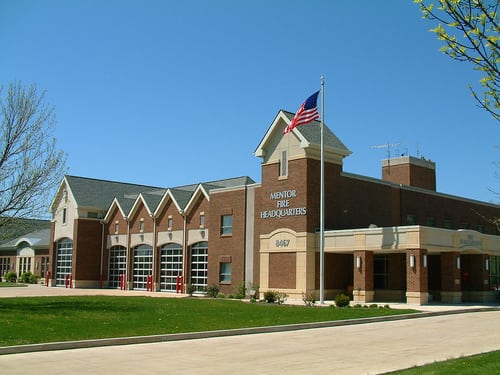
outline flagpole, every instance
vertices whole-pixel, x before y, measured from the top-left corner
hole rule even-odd
[[[324,200],[324,136],[323,138],[324,128],[324,78],[325,77],[321,76],[321,111],[320,134],[320,140],[321,144],[320,149],[320,245],[320,304],[324,304],[324,205],[325,207]]]

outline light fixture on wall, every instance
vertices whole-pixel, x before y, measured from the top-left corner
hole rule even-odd
[[[414,255],[410,255],[410,260],[409,258],[410,263],[410,267],[413,268],[415,267],[415,257]]]
[[[423,254],[422,259],[423,267],[426,268],[427,268],[427,254]]]
[[[459,269],[461,268],[460,261],[460,257],[457,257],[456,260],[456,268]]]
[[[356,266],[359,270],[361,267],[361,265],[362,261],[361,256],[356,256]]]
[[[486,258],[485,261],[485,267],[486,271],[489,271],[489,258]]]

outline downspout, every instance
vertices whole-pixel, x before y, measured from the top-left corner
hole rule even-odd
[[[130,223],[125,216],[124,219],[127,223],[127,234],[126,253],[126,258],[125,277],[125,287],[124,285],[125,290],[129,290],[129,281],[128,283],[129,277],[129,264],[130,264],[129,260],[130,250],[129,252],[130,236]]]
[[[153,251],[152,258],[153,256],[152,263],[152,276],[153,280],[152,291],[157,291],[157,277],[158,273],[156,268],[157,260],[157,243],[156,222],[156,218],[153,214],[151,216],[153,220]]]
[[[185,285],[186,287],[188,280],[189,282],[188,273],[189,269],[188,268],[188,263],[187,256],[188,258],[187,250],[187,246],[186,242],[187,236],[186,232],[187,224],[187,218],[183,210],[178,211],[183,218],[183,233],[182,237],[183,259],[183,279],[184,291],[182,292],[185,292]]]
[[[100,276],[99,281],[100,285],[100,289],[102,289],[103,277],[103,261],[104,243],[104,239],[105,241],[104,234],[104,223],[101,219],[102,232],[101,245],[100,264]]]

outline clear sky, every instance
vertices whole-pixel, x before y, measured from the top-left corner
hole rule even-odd
[[[436,25],[422,18],[418,7],[410,0],[365,1],[315,0],[151,0],[147,1],[117,0],[0,0],[0,83],[4,85],[18,80],[47,90],[47,102],[54,105],[57,118],[57,145],[68,154],[69,174],[88,177],[168,187],[247,175],[260,182],[260,159],[252,155],[279,110],[295,111],[308,96],[320,88],[320,77],[325,76],[325,122],[353,153],[344,162],[344,171],[381,178],[381,160],[387,156],[387,149],[372,147],[389,143],[401,145],[390,148],[391,157],[404,153],[433,160],[437,165],[437,191],[484,201],[498,201],[492,190],[500,192],[500,185],[494,164],[499,158],[500,124],[476,105],[466,86],[478,80],[478,75],[469,64],[456,62],[438,51],[441,44],[428,30]]]

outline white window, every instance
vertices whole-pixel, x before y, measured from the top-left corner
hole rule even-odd
[[[222,215],[221,218],[221,235],[232,235],[232,225],[233,219],[232,215]]]
[[[220,282],[223,283],[231,283],[232,263],[228,262],[221,262],[220,265]]]

